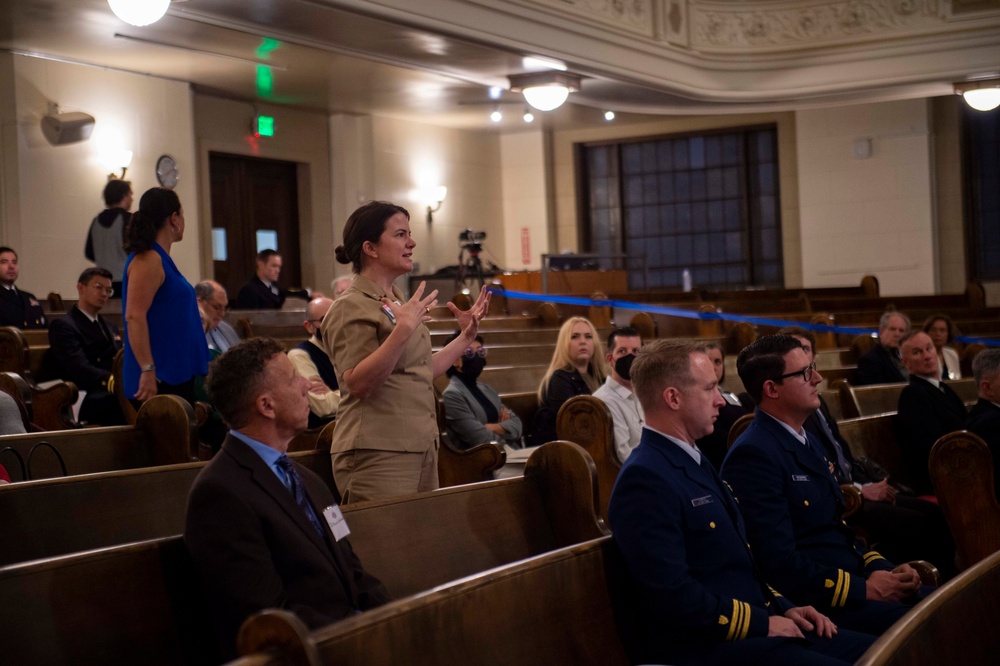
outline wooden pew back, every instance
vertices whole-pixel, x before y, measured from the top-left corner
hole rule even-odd
[[[1000,616],[1000,596],[996,592],[1000,587],[1000,552],[996,552],[948,582],[897,622],[875,642],[856,664],[860,666],[914,666],[926,664],[994,664],[1000,651],[1000,632],[995,631],[996,618]]]
[[[965,430],[944,435],[936,442],[929,456],[929,472],[940,504],[956,542],[959,567],[964,569],[982,560],[1000,549],[1000,505],[996,500],[993,458],[984,440]]]
[[[133,542],[177,535],[183,531],[187,496],[194,479],[207,462],[197,462],[29,481],[0,486],[0,522],[8,533],[17,537],[0,540],[0,566]],[[329,452],[325,450],[289,454],[292,458],[318,474],[332,489],[333,481]]]
[[[190,405],[176,396],[157,396],[143,404],[135,426],[119,426],[0,436],[0,448],[11,446],[28,462],[35,450],[35,461],[29,468],[33,478],[45,478],[63,474],[52,452],[39,444],[46,441],[59,452],[65,464],[67,474],[73,475],[187,462],[197,459],[197,442],[192,428],[194,414]]]
[[[853,386],[846,384],[840,384],[841,398],[841,406],[845,417],[869,416],[897,410],[900,395],[906,383],[881,384],[864,386]],[[959,396],[966,403],[974,402],[979,396],[973,379],[961,379],[945,381]]]
[[[621,467],[621,462],[618,458],[614,435],[613,419],[609,409],[600,399],[589,395],[572,397],[560,409],[557,416],[557,435],[560,440],[572,441],[586,450],[595,463],[598,485],[598,511],[602,518],[607,520],[607,510],[611,493]]]
[[[481,663],[536,665],[584,663],[613,666],[630,663],[617,631],[607,575],[611,538],[605,537],[542,555],[378,608],[314,632],[295,651],[292,637],[304,633],[293,615],[272,613],[255,616],[241,629],[240,650],[243,654],[277,651],[285,658],[264,659],[263,663],[335,664],[339,666],[399,662],[402,654],[410,666]],[[286,638],[283,646],[271,640],[277,635]],[[301,661],[286,659],[296,651]]]
[[[215,660],[214,638],[200,584],[179,536],[0,567],[0,642],[10,663],[207,663]],[[558,441],[540,448],[529,462],[523,478],[477,484],[379,502],[343,507],[352,532],[351,541],[368,570],[383,580],[391,593],[397,596],[431,588],[465,576],[573,543],[608,535],[595,511],[596,491],[593,464],[578,446]]]
[[[876,462],[888,472],[892,480],[907,483],[907,476],[900,449],[896,437],[894,425],[895,411],[880,414],[851,418],[840,421],[838,425],[841,434],[851,446],[852,453],[855,458],[866,457]]]

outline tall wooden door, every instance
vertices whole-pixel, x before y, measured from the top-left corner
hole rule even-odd
[[[284,288],[301,286],[297,180],[297,167],[295,163],[210,152],[212,243],[214,278],[226,288],[231,300],[235,299],[239,290],[255,272],[256,253],[265,249],[275,249],[282,257],[282,269],[279,281]]]

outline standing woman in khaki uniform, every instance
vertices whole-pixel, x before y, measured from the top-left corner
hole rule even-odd
[[[335,480],[344,504],[436,489],[438,485],[437,462],[438,436],[433,379],[448,370],[476,338],[480,320],[488,310],[489,296],[485,288],[467,313],[448,303],[463,333],[436,354],[431,353],[430,333],[424,323],[430,320],[429,311],[437,305],[437,290],[425,296],[423,282],[407,302],[392,281],[412,270],[412,252],[416,244],[411,238],[408,211],[391,203],[372,201],[358,208],[345,224],[343,244],[335,249],[338,262],[352,265],[355,274],[350,288],[335,301],[322,323],[322,341],[332,359],[342,395],[331,452]]]

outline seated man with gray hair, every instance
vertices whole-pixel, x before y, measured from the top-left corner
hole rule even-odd
[[[215,281],[207,280],[198,283],[195,287],[195,291],[198,304],[203,316],[203,321],[207,322],[206,339],[208,345],[214,356],[223,353],[239,342],[239,336],[233,327],[224,320],[228,307],[228,297],[226,291],[222,285]]]
[[[994,488],[1000,501],[1000,348],[991,348],[978,353],[972,364],[973,373],[978,391],[979,399],[970,411],[963,427],[982,438],[988,446],[993,457],[994,473]]]

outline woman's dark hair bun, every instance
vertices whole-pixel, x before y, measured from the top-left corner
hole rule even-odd
[[[335,257],[339,263],[344,264],[352,263],[352,261],[348,255],[344,246],[340,245],[335,248]]]

